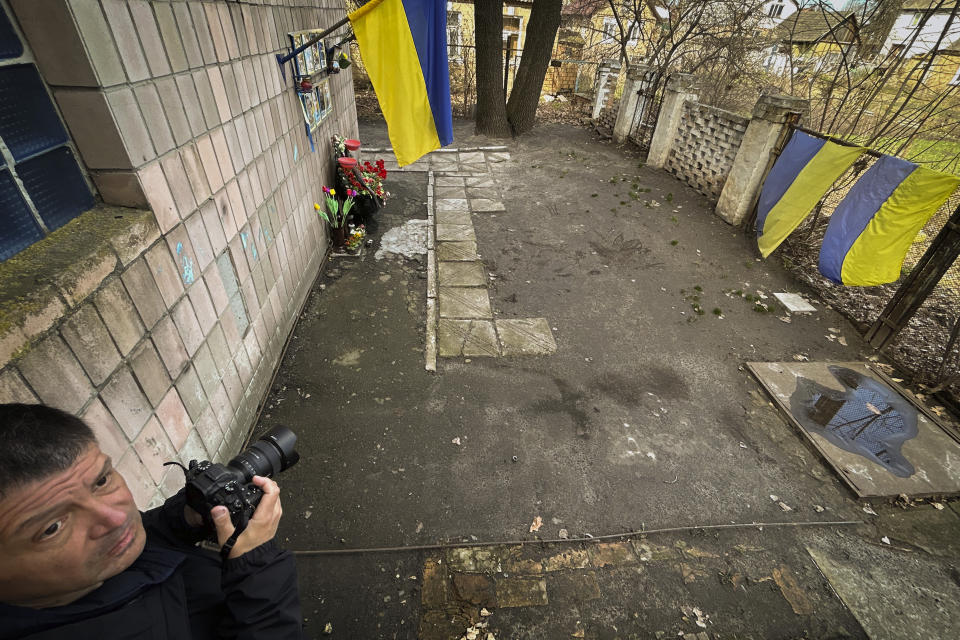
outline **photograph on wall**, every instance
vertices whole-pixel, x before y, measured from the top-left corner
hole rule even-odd
[[[300,94],[301,104],[305,121],[311,131],[317,128],[322,120],[323,114],[318,98],[317,88],[312,91]]]
[[[317,97],[320,103],[320,109],[321,117],[326,117],[333,109],[333,101],[330,97],[330,80],[324,80],[322,84],[317,87]]]
[[[311,76],[325,69],[326,65],[325,53],[323,40],[314,43],[295,57],[295,63],[296,67],[295,72],[297,76]],[[288,34],[293,49],[298,48],[321,32],[317,30],[303,31]]]

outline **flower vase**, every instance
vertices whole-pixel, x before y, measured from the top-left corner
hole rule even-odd
[[[341,226],[331,228],[331,243],[334,248],[339,249],[345,245],[346,239],[345,227]]]

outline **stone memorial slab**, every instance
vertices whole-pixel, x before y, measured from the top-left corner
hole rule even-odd
[[[960,442],[932,419],[923,408],[902,395],[887,383],[881,375],[862,362],[775,362],[771,363],[747,363],[748,368],[764,387],[787,418],[860,497],[941,496],[960,492]]]

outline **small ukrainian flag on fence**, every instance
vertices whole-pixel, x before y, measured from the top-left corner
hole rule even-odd
[[[400,167],[412,163],[427,153],[453,141],[446,28],[446,3],[442,0],[373,0],[348,15],[359,45],[362,57],[388,126],[389,137]]]
[[[866,149],[859,147],[844,146],[794,130],[792,136],[765,181],[758,204],[757,228],[759,249],[765,259],[794,231],[833,184]]]
[[[819,271],[833,282],[850,286],[870,286],[890,283],[899,279],[903,262],[916,235],[960,184],[960,177],[940,173],[893,156],[882,156],[854,185],[832,215],[825,234],[819,257]]]

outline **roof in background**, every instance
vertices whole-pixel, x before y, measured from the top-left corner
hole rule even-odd
[[[793,42],[814,42],[828,38],[831,31],[848,21],[856,28],[856,17],[853,12],[839,13],[818,9],[804,9],[783,20],[774,30],[780,38]],[[852,42],[852,40],[840,40],[844,43]]]

